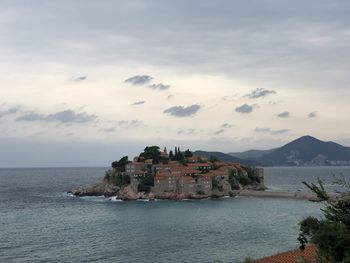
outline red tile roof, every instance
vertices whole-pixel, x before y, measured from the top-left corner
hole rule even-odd
[[[188,163],[187,166],[192,167],[209,167],[212,165],[209,163]]]
[[[190,176],[183,176],[180,178],[184,181],[194,182],[194,179]]]
[[[306,260],[308,262],[317,263],[317,247],[314,245],[309,245],[311,246],[307,246],[304,250],[297,249],[281,253],[271,256],[260,259],[255,261],[255,263],[295,263],[302,258]]]

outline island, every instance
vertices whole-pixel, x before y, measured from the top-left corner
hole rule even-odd
[[[257,167],[253,167],[244,164],[231,162],[224,162],[213,156],[209,158],[193,154],[189,149],[182,152],[179,147],[175,147],[174,151],[167,151],[166,146],[162,152],[158,146],[148,146],[130,162],[128,156],[124,156],[118,161],[113,162],[110,169],[106,171],[104,178],[101,182],[93,186],[87,187],[78,187],[70,192],[76,196],[96,196],[115,197],[122,200],[131,200],[144,199],[148,200],[163,199],[177,200],[190,199],[201,199],[211,197],[235,196],[242,190],[265,190],[263,168]]]

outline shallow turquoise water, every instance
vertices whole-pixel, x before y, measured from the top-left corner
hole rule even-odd
[[[63,169],[0,169],[0,262],[160,262],[211,262],[218,260],[225,262],[236,262],[248,256],[259,257],[297,247],[297,222],[309,215],[320,215],[321,204],[297,200],[243,197],[194,201],[117,202],[102,198],[77,198],[68,196],[65,191],[79,185],[87,185],[100,180],[103,175],[104,168],[67,168]]]

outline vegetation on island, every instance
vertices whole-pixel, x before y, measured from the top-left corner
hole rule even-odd
[[[182,152],[179,146],[168,152],[165,147],[162,152],[158,146],[154,145],[145,147],[143,151],[137,156],[130,161],[127,155],[111,163],[111,168],[105,172],[104,180],[98,184],[88,187],[79,187],[71,191],[75,196],[90,196],[103,195],[107,197],[114,196],[118,196],[122,199],[126,200],[147,199],[161,198],[170,199],[192,198],[219,197],[226,195],[236,195],[240,189],[264,190],[263,178],[261,169],[253,168],[249,166],[238,163],[221,161],[218,157],[214,156],[207,157],[194,154],[188,149]],[[164,176],[169,173],[173,180],[164,180]]]
[[[314,184],[310,184],[303,182],[307,187],[317,195],[319,199],[325,203],[325,208],[322,209],[323,213],[323,218],[318,218],[310,216],[300,222],[300,234],[298,238],[300,244],[300,248],[304,249],[307,243],[312,243],[317,245],[319,253],[319,263],[350,263],[350,192],[348,191],[343,193],[336,199],[330,197],[324,189],[322,181],[318,179],[318,185]],[[350,189],[350,184],[344,180],[338,180],[337,182]]]
[[[166,157],[161,155],[160,147],[156,146],[146,146],[137,158],[137,162],[143,162],[146,160],[152,160],[152,164],[166,164],[170,161],[177,161],[186,167],[189,158],[193,156],[193,152],[188,149],[182,152],[179,147],[175,147],[174,153],[171,149]],[[114,161],[111,165],[112,169],[106,171],[105,180],[111,184],[120,187],[130,184],[130,176],[125,173],[125,166],[132,161],[128,160],[128,156],[124,156],[118,161]],[[241,172],[236,173],[232,171],[229,176],[229,181],[232,190],[239,190],[241,186],[246,186],[261,183],[261,178],[257,175],[255,170],[249,166],[244,166],[246,173],[245,175]],[[139,191],[148,193],[153,185],[153,179],[152,171],[146,168],[146,176],[140,178]],[[214,164],[221,161],[217,156],[210,156],[209,161],[213,164],[212,170],[218,170],[221,166]],[[213,178],[212,183],[213,189],[220,191],[222,191],[222,186],[217,179]],[[205,163],[209,160],[200,158],[198,156],[198,163]],[[209,170],[203,170],[202,173],[207,173]]]

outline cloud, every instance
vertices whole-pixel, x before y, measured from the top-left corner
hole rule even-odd
[[[103,130],[104,132],[109,133],[116,132],[116,128],[114,127],[109,127],[111,128],[107,128]]]
[[[71,80],[75,82],[80,82],[86,80],[87,78],[87,76],[78,76],[80,77],[75,77]]]
[[[279,118],[289,118],[290,116],[290,112],[286,111],[282,112],[277,115]]]
[[[287,129],[282,129],[278,130],[274,130],[270,132],[272,133],[269,134],[274,135],[278,135],[287,133],[289,130]]]
[[[57,113],[47,115],[34,112],[35,111],[30,111],[21,116],[16,119],[16,121],[22,121],[35,122],[37,121],[48,122],[73,123],[84,123],[96,121],[97,117],[96,115],[87,114],[86,112],[76,113],[75,111],[71,110],[63,110],[65,111],[55,112]]]
[[[0,111],[0,118],[5,116],[15,114],[20,111],[21,107],[22,106],[13,106],[15,107],[11,107],[6,110]]]
[[[258,132],[261,133],[265,132],[269,132],[272,130],[269,128],[258,128],[258,127],[254,129],[254,132]]]
[[[240,106],[235,108],[235,111],[241,113],[251,113],[256,105],[252,105],[244,104]]]
[[[135,128],[141,125],[142,123],[141,121],[137,120],[121,120],[117,122],[118,125],[123,127],[126,128]]]
[[[220,130],[214,132],[213,135],[217,135],[222,134],[225,130],[224,129],[220,129]]]
[[[173,116],[180,117],[187,117],[192,115],[196,113],[201,107],[201,106],[197,104],[193,104],[193,105],[185,107],[183,106],[174,106],[165,110],[164,109],[164,113],[167,113]]]
[[[258,128],[258,127],[253,130],[253,131],[259,133],[268,133],[272,135],[276,135],[283,134],[287,133],[289,130],[287,129],[273,130],[269,128]]]
[[[269,95],[276,94],[277,92],[273,90],[269,90],[260,88],[258,88],[245,96],[247,96],[247,97],[252,99],[261,98],[265,97]]]
[[[141,105],[145,103],[145,101],[138,101],[136,102],[135,102],[131,104],[132,106]]]
[[[129,83],[133,85],[144,85],[150,82],[153,78],[151,76],[145,75],[138,75],[131,77],[127,79],[123,82],[128,83]]]
[[[317,111],[312,111],[314,112],[310,112],[308,115],[308,118],[313,118],[317,117]]]
[[[195,131],[195,129],[189,129],[185,130],[180,130],[176,133],[179,135],[183,134],[186,135],[190,135],[194,133]]]
[[[171,85],[167,85],[162,83],[158,83],[156,84],[152,84],[148,86],[153,89],[164,90],[168,89],[172,86]]]
[[[228,123],[224,123],[219,127],[226,128],[230,127],[230,124]]]

